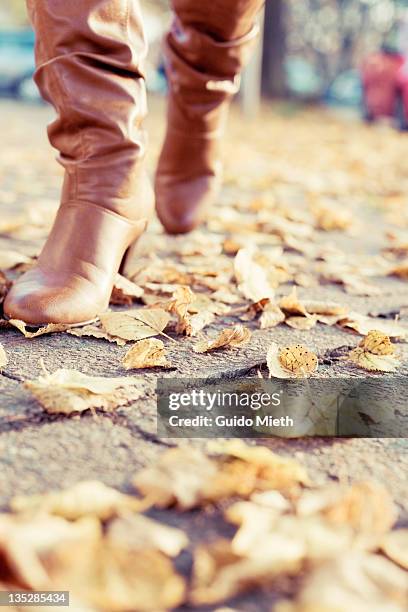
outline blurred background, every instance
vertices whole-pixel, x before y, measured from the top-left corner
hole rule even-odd
[[[263,37],[258,54],[247,71],[242,91],[243,107],[248,114],[256,114],[262,95],[265,99],[277,97],[296,101],[332,105],[357,110],[368,122],[383,117],[392,118],[399,128],[406,129],[408,124],[408,0],[267,0],[262,23]],[[0,0],[0,95],[27,101],[39,101],[38,93],[32,81],[34,37],[27,20],[24,0]],[[159,43],[171,19],[168,0],[144,0],[143,4],[150,49],[148,68],[148,87],[151,92],[165,93],[166,86]]]

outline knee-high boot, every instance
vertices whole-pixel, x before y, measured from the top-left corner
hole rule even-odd
[[[165,41],[166,70],[169,84],[167,132],[158,165],[155,183],[157,213],[167,231],[171,233],[184,233],[190,231],[202,221],[210,204],[214,201],[219,189],[222,169],[220,158],[220,147],[230,101],[239,88],[239,75],[252,53],[259,32],[254,19],[265,0],[213,0],[209,3],[192,0],[172,0],[175,18],[172,28]]]
[[[61,0],[28,0],[28,7],[36,35],[36,81],[44,98],[56,108],[57,118],[49,127],[50,143],[60,151],[59,160],[66,170],[60,207],[52,229],[36,265],[18,280],[5,300],[4,310],[7,317],[20,319],[32,324],[59,323],[78,323],[92,319],[107,307],[115,275],[127,250],[137,239],[145,228],[153,206],[153,195],[143,167],[146,145],[142,122],[146,114],[146,100],[142,63],[147,50],[138,0],[83,0],[76,2]]]

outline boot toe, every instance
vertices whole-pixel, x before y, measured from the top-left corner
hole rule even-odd
[[[205,176],[199,177],[182,182],[169,181],[164,177],[157,176],[155,186],[156,194],[156,211],[159,218],[167,233],[172,234],[182,234],[190,232],[198,226],[204,221],[209,209],[216,198],[219,191],[219,180],[213,176]]]
[[[90,304],[86,298],[80,300],[81,308],[78,308],[78,291],[73,291],[70,287],[51,285],[43,283],[42,286],[36,281],[29,278],[25,279],[21,277],[14,285],[5,299],[3,307],[5,316],[10,319],[17,319],[34,326],[40,326],[52,323],[71,324],[84,323],[94,319],[98,312],[94,304]]]

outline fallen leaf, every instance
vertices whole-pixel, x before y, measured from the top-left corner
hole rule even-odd
[[[0,553],[2,560],[1,574],[11,578],[13,585],[21,588],[38,590],[50,588],[49,568],[45,567],[43,560],[62,545],[69,543],[76,547],[77,551],[88,544],[92,546],[101,538],[101,530],[99,521],[89,517],[74,522],[70,522],[60,517],[45,514],[35,515],[20,515],[0,514]]]
[[[358,344],[365,350],[377,355],[391,355],[395,353],[395,348],[388,336],[380,331],[376,330],[370,330],[366,337]]]
[[[390,275],[395,276],[403,280],[408,280],[408,261],[406,261],[391,269],[393,270],[389,272]]]
[[[285,321],[285,316],[279,306],[270,302],[270,303],[265,306],[259,320],[259,324],[261,329],[267,329],[275,327],[281,323]]]
[[[275,291],[269,282],[267,270],[256,261],[256,256],[260,254],[252,247],[248,247],[239,250],[234,260],[234,269],[239,291],[243,294],[245,298],[249,299],[255,303],[262,299],[267,298],[274,299]]]
[[[125,355],[122,360],[122,364],[126,370],[155,367],[169,367],[169,363],[166,358],[166,354],[165,347],[162,341],[157,339],[148,338],[148,339],[141,340],[133,345]]]
[[[6,352],[3,347],[1,343],[0,345],[0,370],[6,366],[8,362],[8,360]]]
[[[144,290],[133,282],[118,273],[115,278],[114,286],[110,300],[110,303],[116,305],[126,305],[130,306],[137,299],[141,298],[144,294]]]
[[[73,328],[73,326],[68,324],[55,324],[51,323],[34,331],[29,331],[30,328],[35,330],[35,326],[32,326],[20,320],[14,319],[9,319],[9,324],[16,328],[23,334],[26,339],[31,339],[47,334],[63,332],[67,331]]]
[[[343,207],[339,207],[337,202],[333,202],[331,206],[320,204],[315,204],[312,206],[312,210],[315,217],[317,229],[328,231],[338,230],[343,231],[349,228],[352,223],[352,215],[350,211]]]
[[[305,317],[303,316],[290,316],[285,319],[285,323],[290,327],[303,331],[307,331],[313,328],[316,324],[318,319],[316,315],[309,315]]]
[[[326,563],[313,568],[296,599],[296,603],[287,603],[277,606],[277,612],[346,612],[351,610],[360,612],[405,612],[408,595],[408,582],[405,572],[383,557],[377,555],[356,551],[349,551]]]
[[[235,325],[234,327],[225,329],[213,340],[205,340],[201,341],[194,346],[193,349],[196,353],[205,353],[219,348],[228,347],[240,347],[248,343],[252,335],[250,330],[241,325]]]
[[[144,309],[130,310],[123,312],[111,312],[100,315],[100,320],[103,328],[110,336],[117,337],[127,341],[136,341],[162,334],[170,319],[170,315],[164,310],[158,308],[156,309]]]
[[[177,333],[186,333],[186,335],[191,335],[192,331],[190,324],[189,307],[195,299],[195,295],[188,286],[179,286],[174,292],[170,301],[160,304],[160,307],[165,309],[169,313],[174,314],[177,318],[177,327],[176,329]]]
[[[207,503],[212,503],[236,495],[247,498],[255,491],[274,489],[285,491],[310,483],[305,468],[295,461],[275,454],[265,447],[250,447],[240,440],[236,440],[228,442],[208,444],[209,452],[216,456],[211,458],[197,449],[187,448],[171,449],[162,455],[156,464],[146,468],[137,474],[134,480],[134,484],[144,497],[144,504],[164,508],[174,505],[181,509],[186,510]]]
[[[198,546],[195,550],[191,593],[190,598],[190,603],[195,606],[203,606],[212,605],[263,585],[271,585],[276,577],[283,577],[297,574],[301,568],[299,552],[287,547],[285,551],[283,542],[277,552],[276,557],[281,553],[279,561],[275,562],[268,556],[254,558],[236,554],[232,550],[230,542],[226,540],[218,540],[210,544]]]
[[[280,309],[287,314],[294,315],[308,315],[305,307],[300,301],[297,294],[297,289],[295,285],[290,294],[280,299],[279,304]]]
[[[359,347],[357,347],[348,353],[348,359],[357,366],[368,371],[389,372],[394,372],[401,365],[399,360],[393,355],[380,355],[374,354]]]
[[[131,551],[144,551],[151,548],[160,551],[170,557],[177,557],[188,545],[189,541],[187,535],[181,530],[164,524],[140,514],[133,513],[117,518],[109,525],[107,533],[108,540],[116,545]]]
[[[339,322],[339,326],[353,329],[362,335],[367,335],[370,331],[375,330],[379,331],[387,335],[391,338],[397,338],[403,340],[408,340],[408,328],[406,328],[395,321],[372,317],[355,312],[350,312],[347,316],[342,318]]]
[[[139,379],[130,377],[113,378],[93,377],[74,370],[60,369],[51,374],[46,374],[35,380],[27,381],[23,384],[32,394],[47,412],[54,413],[70,414],[74,412],[82,412],[89,409],[98,409],[110,410],[126,405],[138,399],[142,396]]]
[[[408,529],[401,528],[390,532],[385,535],[381,543],[380,548],[389,559],[408,571]]]
[[[68,329],[67,333],[77,337],[93,337],[99,339],[103,339],[113,343],[115,343],[119,346],[125,346],[127,341],[115,336],[110,335],[100,327],[96,325],[87,325],[80,328],[76,328]]]
[[[364,533],[372,536],[388,532],[395,523],[398,517],[398,511],[389,492],[380,484],[373,482],[360,482],[348,487],[342,486],[328,486],[313,490],[304,490],[296,503],[296,511],[298,515],[303,516],[320,515],[326,520],[335,526],[348,525],[357,533]]]
[[[43,495],[23,496],[14,497],[9,505],[14,512],[21,512],[34,514],[40,512],[56,515],[72,521],[90,515],[96,517],[103,521],[119,515],[125,511],[138,511],[141,506],[140,500],[128,495],[123,494],[109,487],[98,481],[83,481],[67,489],[51,492]]]
[[[269,348],[267,354],[267,365],[270,377],[282,378],[284,379],[288,378],[307,377],[317,370],[318,366],[318,360],[315,354],[302,345],[293,346],[280,349],[276,343],[272,343]]]

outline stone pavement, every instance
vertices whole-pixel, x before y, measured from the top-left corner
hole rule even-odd
[[[157,439],[155,428],[155,379],[160,374],[157,370],[141,372],[145,391],[143,399],[112,414],[87,414],[70,418],[46,415],[20,383],[39,376],[43,363],[50,372],[60,367],[71,367],[92,375],[111,376],[124,375],[119,361],[126,350],[103,341],[58,334],[27,340],[16,330],[0,329],[0,340],[8,354],[9,364],[0,376],[0,506],[5,507],[12,494],[38,492],[69,485],[84,479],[97,479],[126,491],[134,473],[174,441]],[[2,135],[2,149],[0,153],[0,223],[5,216],[16,215],[26,207],[56,207],[61,174],[53,162],[53,154],[48,147],[44,127],[52,112],[46,107],[20,107],[8,101],[0,103],[0,131]],[[270,439],[262,442],[279,453],[295,456],[308,467],[314,479],[352,481],[376,479],[389,488],[401,510],[401,523],[408,522],[408,500],[406,478],[408,471],[408,444],[406,439],[319,439],[297,440]],[[173,368],[166,376],[214,378],[238,378],[264,366],[267,347],[273,341],[281,345],[303,342],[316,351],[323,363],[322,375],[335,376],[340,365],[332,356],[342,347],[355,346],[358,337],[339,328],[320,325],[306,333],[284,326],[263,331],[255,329],[251,343],[238,351],[225,351],[191,357],[191,338],[178,338],[177,344],[164,339]],[[300,289],[301,296],[345,302],[361,313],[376,312],[390,318],[393,314],[408,308],[408,283],[394,279],[381,279],[383,293],[369,297],[346,295],[340,286],[332,284]],[[383,229],[379,223],[376,206],[362,210],[364,247],[368,254],[384,245]],[[32,235],[12,240],[7,236],[0,237],[0,248],[9,248],[30,254],[36,251],[41,240],[33,230]],[[152,149],[149,165],[152,169],[164,123],[158,119],[162,102],[153,101],[150,122]],[[238,173],[247,159],[249,168],[257,161],[256,129],[247,142],[241,139],[236,161]],[[361,248],[361,237],[335,235],[333,239],[352,255],[357,247]],[[272,142],[266,159],[272,168],[279,142]],[[239,120],[234,120],[232,135],[238,139],[242,127]],[[284,130],[275,135],[272,129],[265,140],[284,137]],[[378,128],[378,136],[383,140],[389,133],[386,128]],[[327,155],[326,166],[337,163]],[[232,319],[216,321],[219,328]],[[356,145],[350,136],[348,152]],[[225,193],[238,188],[227,184]],[[401,349],[406,357],[408,351],[401,344]],[[229,173],[235,162],[231,157]],[[406,364],[401,374],[408,374]],[[240,191],[247,189],[244,180]]]

